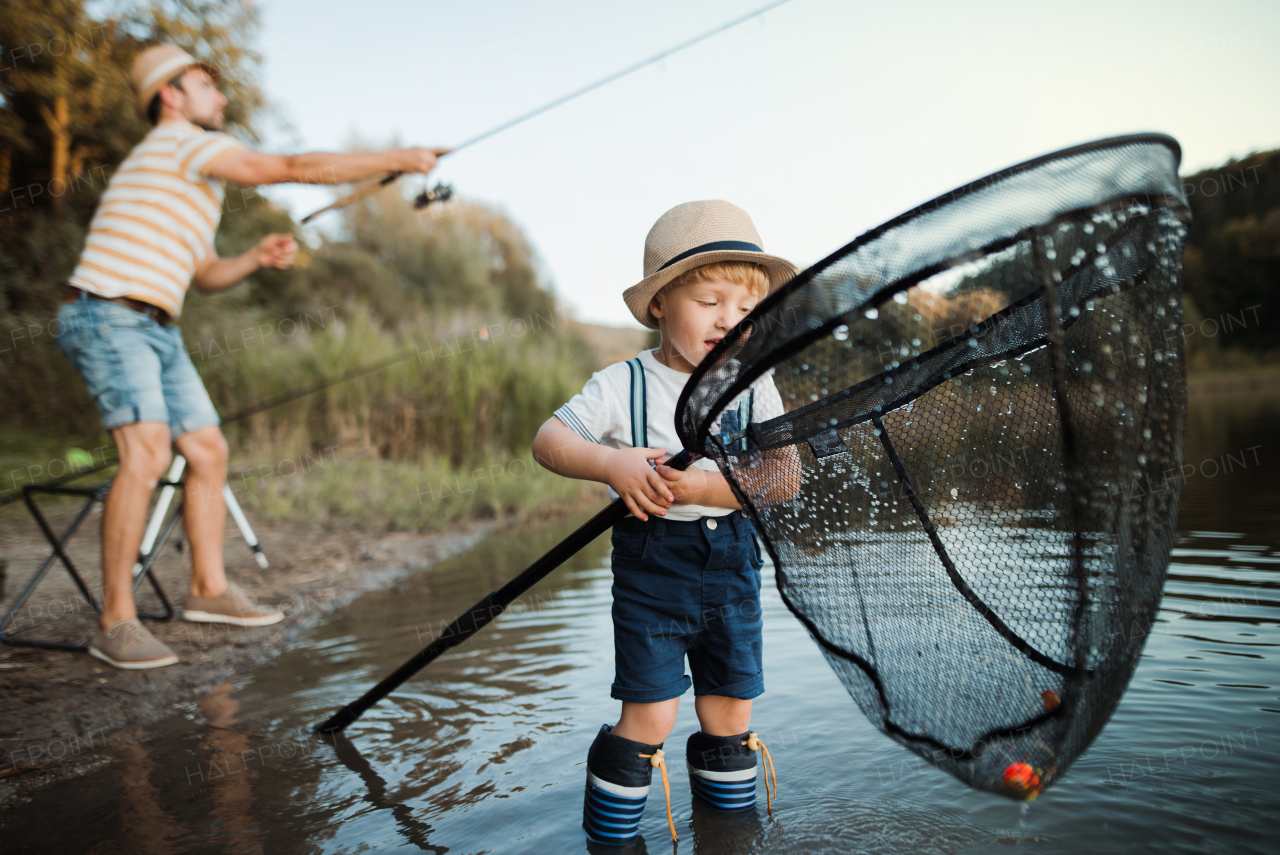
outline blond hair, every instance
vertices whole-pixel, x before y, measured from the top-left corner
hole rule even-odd
[[[723,261],[700,266],[687,271],[674,279],[662,288],[659,294],[683,285],[715,280],[722,280],[746,287],[751,294],[759,299],[763,299],[769,292],[769,275],[764,267],[753,262],[737,261]]]

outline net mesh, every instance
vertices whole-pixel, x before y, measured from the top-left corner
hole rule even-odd
[[[676,410],[682,441],[716,459],[771,551],[783,600],[809,631],[860,708],[884,733],[976,788],[1030,799],[1063,773],[1102,728],[1127,686],[1159,603],[1176,521],[1186,414],[1178,279],[1187,212],[1177,173],[1180,150],[1171,138],[1145,134],[1092,143],[1022,164],[952,192],[867,233],[772,295],[697,368]],[[711,435],[718,414],[750,383],[771,370],[787,412],[761,415],[742,433]]]

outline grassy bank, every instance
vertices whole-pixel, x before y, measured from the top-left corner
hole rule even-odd
[[[415,460],[391,460],[339,443],[287,455],[268,444],[250,444],[232,450],[227,483],[250,518],[280,522],[317,523],[328,527],[355,526],[366,530],[439,531],[466,517],[539,516],[606,500],[602,487],[549,474],[528,455],[493,453],[473,461],[467,468],[454,465],[447,457],[427,451]],[[85,470],[84,485],[99,483],[115,474],[114,466],[92,473],[71,449],[85,452],[96,465],[114,453],[109,440],[76,446],[42,434],[9,430],[0,432],[0,495],[15,495],[23,486]],[[82,499],[41,496],[40,506],[78,506]],[[20,500],[0,507],[0,519],[27,513]]]
[[[548,473],[528,456],[492,456],[466,470],[453,466],[446,460],[428,454],[416,462],[383,460],[360,453],[344,457],[338,447],[293,458],[268,458],[252,454],[239,455],[233,462],[228,483],[243,506],[270,520],[320,523],[329,526],[352,525],[371,530],[439,530],[467,517],[538,516],[604,498],[603,489]]]

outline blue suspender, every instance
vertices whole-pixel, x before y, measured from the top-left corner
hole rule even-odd
[[[643,367],[639,357],[627,361],[631,376],[630,393],[633,448],[648,447],[647,428],[647,397],[646,382]],[[734,433],[745,430],[751,419],[753,407],[754,389],[750,389],[747,396],[740,402],[737,410],[724,413],[721,417],[721,435]],[[745,436],[726,445],[727,450],[743,452],[747,451],[747,440]]]
[[[635,448],[648,447],[647,428],[647,397],[646,384],[643,367],[639,358],[634,358],[627,361],[631,376],[631,397],[632,443]]]
[[[736,411],[728,411],[721,414],[721,436],[726,450],[733,452],[745,452],[747,448],[747,439],[745,434],[736,440],[723,439],[729,435],[745,431],[751,419],[753,406],[754,389],[750,389],[747,396],[740,402]]]

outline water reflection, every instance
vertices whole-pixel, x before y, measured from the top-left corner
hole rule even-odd
[[[180,824],[167,814],[161,805],[161,789],[153,782],[158,778],[156,765],[147,748],[139,744],[121,746],[115,755],[116,763],[113,770],[119,794],[119,815],[122,832],[120,842],[125,850],[146,855],[163,855],[173,851],[177,842],[186,836],[186,832]]]
[[[337,758],[347,770],[356,775],[365,786],[364,800],[378,810],[390,812],[404,840],[423,851],[439,853],[448,852],[448,847],[432,846],[428,840],[432,832],[432,827],[416,818],[408,805],[389,796],[387,783],[357,748],[343,733],[326,735],[325,740],[331,743]]]

